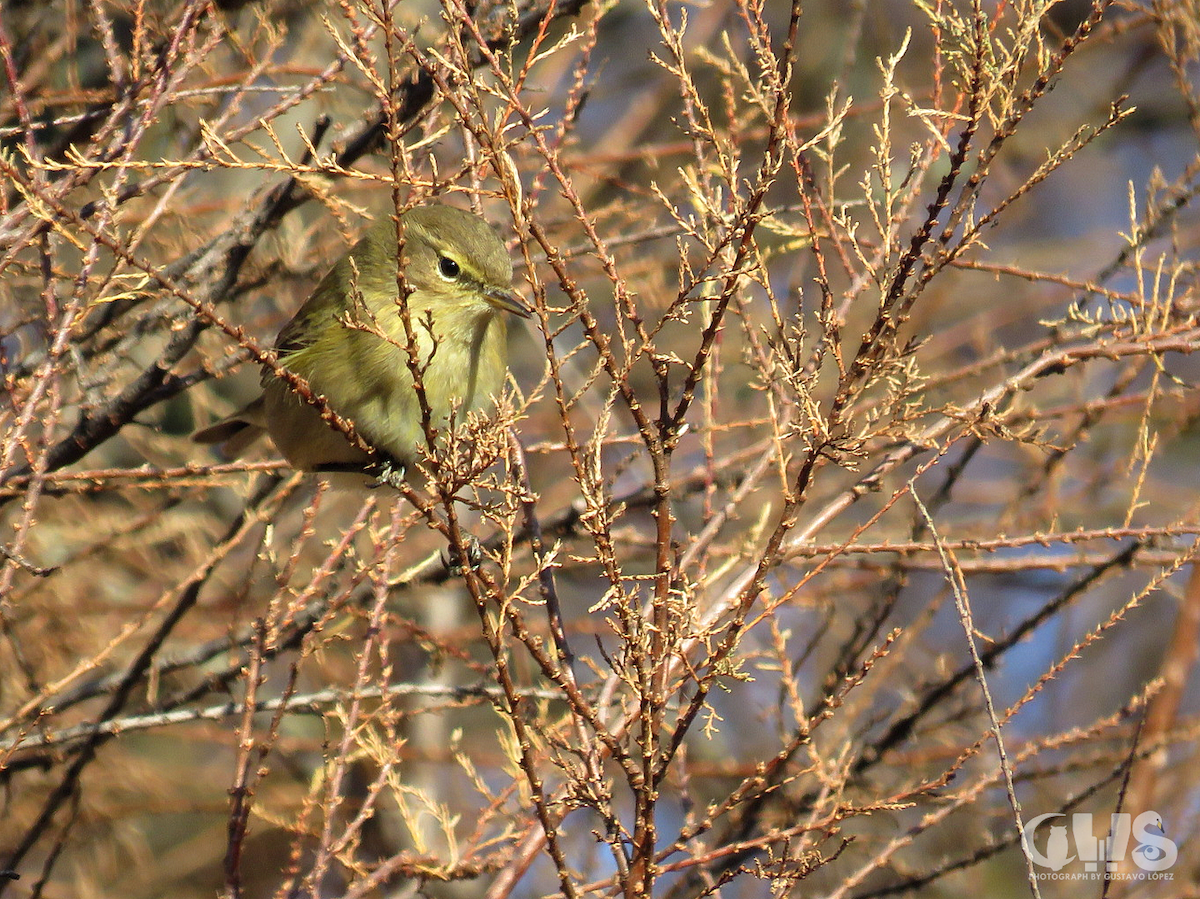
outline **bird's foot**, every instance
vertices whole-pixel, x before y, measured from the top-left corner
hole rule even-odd
[[[374,477],[375,481],[367,485],[371,489],[376,489],[382,486],[388,486],[398,490],[402,489],[406,472],[406,465],[389,457],[373,463],[367,467],[367,473]]]
[[[455,577],[463,575],[466,570],[478,570],[484,559],[483,551],[478,539],[471,535],[465,535],[466,563],[466,569],[461,565],[453,552],[449,550],[443,551],[443,562],[448,573]]]

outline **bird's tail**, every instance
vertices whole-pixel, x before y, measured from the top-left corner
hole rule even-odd
[[[191,439],[196,443],[208,445],[219,444],[221,453],[228,458],[233,459],[239,458],[249,446],[266,433],[264,414],[264,402],[261,396],[237,412],[211,425],[193,433]]]

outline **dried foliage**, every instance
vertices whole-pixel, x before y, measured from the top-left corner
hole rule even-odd
[[[0,869],[0,889],[17,896],[698,896],[1077,895],[1078,885],[1042,880],[1020,825],[1044,812],[1108,814],[1156,809],[1179,846],[1197,838],[1195,661],[1200,618],[1197,540],[1197,192],[1200,188],[1200,12],[1191,0],[773,2],[250,0],[9,2],[0,17],[0,339],[5,395],[0,453]],[[277,330],[366,221],[434,196],[482,212],[507,237],[534,320],[511,338],[512,384],[493,412],[434,445],[404,491],[343,489],[288,472],[267,447],[245,462],[219,462],[187,436],[249,398]],[[1095,880],[1089,895],[1196,895],[1200,875],[1182,854],[1172,881]]]

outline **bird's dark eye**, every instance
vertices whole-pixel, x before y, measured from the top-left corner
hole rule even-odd
[[[456,279],[459,275],[461,270],[459,264],[454,260],[445,256],[441,256],[438,261],[438,266],[440,274],[448,280]]]

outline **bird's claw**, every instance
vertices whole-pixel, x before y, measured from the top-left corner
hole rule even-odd
[[[484,559],[482,548],[477,538],[471,535],[466,535],[465,542],[467,568],[471,570],[478,570]],[[443,552],[443,562],[449,574],[455,577],[463,575],[466,571],[453,556],[454,555],[448,550]]]
[[[402,489],[406,468],[403,464],[390,459],[385,459],[372,465],[368,470],[376,479],[368,485],[368,489],[376,489],[382,486],[388,486],[398,490]]]

